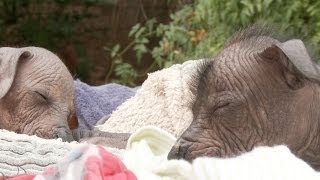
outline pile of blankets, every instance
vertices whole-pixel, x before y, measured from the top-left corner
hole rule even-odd
[[[207,180],[227,180],[244,179],[248,180],[265,179],[283,180],[306,179],[320,179],[320,174],[314,170],[302,160],[294,156],[286,146],[264,147],[259,147],[250,152],[244,154],[237,157],[223,159],[204,157],[198,158],[191,163],[183,160],[167,160],[167,155],[176,139],[173,135],[157,127],[148,126],[140,129],[131,135],[125,150],[112,150],[117,152],[113,152],[107,148],[100,146],[85,144],[70,145],[75,147],[67,153],[65,157],[59,159],[57,163],[43,168],[43,172],[36,171],[31,167],[25,167],[25,172],[20,172],[21,175],[15,175],[10,178],[15,180],[24,179],[68,179],[72,180],[81,179],[92,179],[133,180],[137,179],[146,180],[192,180],[196,179]],[[41,149],[41,144],[56,141],[54,140],[39,141],[36,150]],[[58,153],[58,148],[54,148],[53,154]],[[24,141],[32,141],[34,137],[30,137]],[[19,154],[19,152],[11,152],[14,154]],[[4,172],[2,166],[0,172]],[[59,147],[64,143],[61,141]]]
[[[304,162],[292,154],[286,146],[260,147],[242,155],[224,159],[204,157],[198,158],[191,163],[183,160],[167,160],[167,155],[176,140],[192,121],[192,116],[190,100],[194,98],[189,86],[192,81],[192,75],[197,72],[199,61],[188,61],[188,62],[152,73],[139,89],[117,86],[91,87],[79,81],[75,82],[77,90],[77,111],[81,127],[89,129],[96,128],[110,132],[132,133],[125,149],[117,149],[76,142],[68,143],[57,140],[46,140],[34,136],[20,135],[0,129],[0,176],[16,179],[126,179],[161,179],[165,180],[176,179],[180,180],[207,179],[217,180],[250,179],[319,179],[320,175]],[[106,93],[108,89],[115,94],[105,96],[105,103],[99,98],[101,93]],[[97,126],[93,126],[102,120],[106,122]],[[118,97],[116,92],[122,92]],[[93,94],[88,96],[87,92]],[[94,110],[90,111],[91,106]]]

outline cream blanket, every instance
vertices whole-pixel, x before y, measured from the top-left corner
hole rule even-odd
[[[165,69],[149,74],[147,80],[142,84],[141,88],[137,91],[136,95],[125,102],[114,111],[104,125],[97,126],[98,129],[109,132],[117,132],[132,133],[144,126],[150,125],[154,125],[167,131],[173,134],[178,138],[190,124],[192,120],[192,114],[190,106],[190,101],[194,96],[191,92],[189,84],[192,79],[192,75],[196,73],[198,69],[198,65],[201,60],[196,61],[188,61],[182,64],[173,65],[169,68]]]

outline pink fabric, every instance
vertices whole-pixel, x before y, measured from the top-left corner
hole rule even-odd
[[[115,156],[112,154],[108,152],[101,146],[97,146],[100,155],[103,160],[104,161],[100,161],[99,158],[93,156],[88,158],[88,159],[85,164],[87,171],[86,175],[85,176],[85,180],[135,180],[137,179],[135,175],[130,171],[126,169],[125,165]]]
[[[76,179],[80,178],[86,180],[136,180],[137,178],[131,171],[127,169],[123,163],[114,155],[105,150],[102,146],[98,145],[99,146],[91,145],[87,145],[74,150],[57,164],[52,166],[48,167],[46,171],[39,175],[22,175],[10,178],[10,180],[30,180],[37,176],[52,179],[63,179],[67,177],[72,179]]]
[[[14,177],[8,178],[4,178],[2,179],[11,180],[31,180],[37,175],[30,175],[26,174],[28,175],[21,175]],[[1,178],[0,180],[2,180]]]

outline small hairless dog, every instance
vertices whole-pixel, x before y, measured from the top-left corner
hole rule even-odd
[[[90,142],[102,143],[114,147],[124,147],[129,136],[128,134],[115,134],[96,131],[91,132],[86,130],[70,130],[77,128],[77,121],[75,117],[74,98],[74,84],[72,76],[61,60],[53,53],[45,49],[37,47],[13,48],[3,46],[0,50],[0,128],[20,133],[31,135],[36,135],[43,138],[60,138],[66,141],[81,140],[83,138]],[[90,136],[94,137],[91,141]]]
[[[225,46],[217,56],[203,64],[194,83],[196,97],[192,105],[193,121],[177,142],[169,154],[169,158],[182,158],[190,160],[200,156],[209,156],[222,157],[233,156],[251,150],[256,146],[264,145],[269,146],[284,144],[288,146],[296,155],[304,160],[314,168],[320,171],[320,67],[311,58],[303,42],[298,39],[280,40],[267,31],[265,26],[253,26],[236,34]]]

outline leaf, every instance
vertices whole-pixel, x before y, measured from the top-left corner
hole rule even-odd
[[[136,51],[137,61],[139,64],[141,61],[142,55],[146,53],[147,51],[148,53],[148,51],[145,45],[143,44],[139,44],[135,45],[133,49]]]
[[[120,48],[120,46],[121,45],[117,44],[112,48],[111,53],[111,58],[113,58],[117,55]]]
[[[137,77],[137,73],[134,69],[131,64],[125,63],[124,63],[117,65],[115,68],[115,73],[119,78],[118,82],[131,85],[134,85],[134,82]]]
[[[149,40],[147,38],[143,37],[144,38],[138,39],[137,38],[136,42],[141,44],[145,44],[149,43]]]
[[[141,27],[135,34],[135,38],[137,39],[145,32],[146,28],[145,27]]]
[[[145,25],[147,27],[148,31],[149,32],[153,31],[154,27],[155,26],[157,22],[155,18],[151,18],[153,19],[148,20]]]
[[[132,35],[136,33],[140,27],[142,25],[139,23],[135,25],[131,28],[131,29],[128,36],[131,37],[132,37]]]

